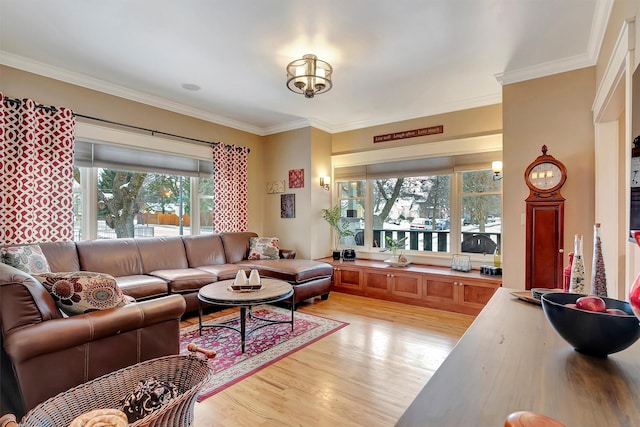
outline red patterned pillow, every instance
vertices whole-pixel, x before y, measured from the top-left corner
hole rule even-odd
[[[122,293],[113,276],[107,274],[79,271],[81,272],[47,273],[33,276],[41,282],[52,296],[60,310],[70,316],[114,307],[123,306],[130,301]]]
[[[279,239],[274,237],[250,237],[250,251],[248,257],[249,260],[268,259],[279,259]]]

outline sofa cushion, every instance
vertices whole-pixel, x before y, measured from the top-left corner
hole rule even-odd
[[[217,281],[217,276],[209,272],[200,269],[190,268],[185,268],[183,269],[178,269],[156,270],[149,273],[153,276],[159,277],[168,282],[169,292],[174,293],[178,293],[198,290],[203,286]]]
[[[4,247],[0,249],[0,258],[4,264],[6,264],[30,274],[37,274],[50,272],[50,268],[46,258],[38,245],[26,245],[24,246],[16,246]]]
[[[81,270],[86,271],[95,271],[109,274],[117,278],[127,276],[139,275],[143,274],[142,267],[142,263],[137,245],[134,239],[130,238],[120,238],[118,239],[107,239],[78,241],[76,244]]]
[[[138,301],[150,299],[162,296],[168,295],[169,289],[167,281],[155,276],[147,275],[131,275],[117,277],[115,278],[123,293],[132,297]]]
[[[275,237],[250,237],[249,242],[249,253],[247,259],[251,260],[268,259],[280,259],[279,248],[279,239]]]
[[[80,265],[75,242],[69,241],[65,242],[52,242],[40,243],[39,245],[49,264],[50,270],[52,272],[63,272],[76,271],[80,270]]]
[[[222,241],[219,235],[195,235],[191,236],[183,236],[183,241],[187,257],[189,267],[196,268],[205,265],[209,265],[226,264],[226,259]]]
[[[248,275],[251,269],[235,264],[224,264],[220,265],[202,266],[197,268],[216,276],[220,280],[226,280],[235,278],[237,273],[241,269],[245,271]]]
[[[257,269],[261,276],[279,279],[294,283],[301,283],[323,277],[330,277],[333,273],[333,268],[330,264],[318,261],[298,259],[280,259],[276,260],[247,260],[236,264],[251,269]]]
[[[69,315],[83,314],[93,311],[117,307],[125,305],[128,301],[122,293],[113,276],[107,274],[82,271],[78,272],[46,273],[34,276],[51,294],[60,310]]]
[[[188,268],[188,264],[184,244],[182,238],[178,236],[159,236],[161,237],[143,238],[139,238],[135,239],[140,254],[144,274],[149,274],[153,271],[159,270],[180,269],[184,269]]]
[[[226,233],[221,233],[220,236],[224,249],[226,259],[226,263],[236,263],[246,259],[249,252],[249,241],[250,237],[258,237],[257,233],[249,232],[230,232]]]

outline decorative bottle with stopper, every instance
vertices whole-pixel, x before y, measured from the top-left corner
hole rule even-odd
[[[574,255],[571,272],[570,281],[570,286],[569,290],[571,293],[584,294],[586,293],[585,284],[585,273],[583,255],[583,236],[577,233],[574,238]]]
[[[596,223],[594,226],[594,245],[592,265],[592,273],[590,290],[590,294],[602,297],[607,297],[607,285],[604,262],[601,243],[601,233],[600,224]]]

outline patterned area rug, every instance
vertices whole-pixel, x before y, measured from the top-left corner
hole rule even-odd
[[[181,328],[181,353],[187,354],[186,346],[192,341],[199,346],[216,351],[216,357],[208,362],[214,373],[212,380],[201,389],[198,401],[203,400],[304,347],[348,325],[347,323],[295,311],[294,318],[294,330],[291,332],[291,324],[274,324],[254,331],[247,337],[245,353],[241,353],[241,341],[239,333],[231,329],[219,327],[203,329],[203,336],[199,336],[197,325]],[[260,317],[277,320],[290,320],[290,310],[268,305],[254,307],[253,313]],[[217,322],[232,321],[231,325],[239,328],[239,313],[224,316],[211,320]],[[249,318],[247,322],[247,330],[254,326],[256,321]]]

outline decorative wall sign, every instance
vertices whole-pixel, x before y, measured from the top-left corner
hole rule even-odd
[[[273,181],[267,182],[267,194],[271,194],[284,193],[285,189],[285,181],[283,180],[276,180],[278,181]]]
[[[373,142],[376,143],[389,141],[409,138],[439,134],[443,133],[443,125],[434,126],[425,128],[399,132],[375,136],[373,138]]]
[[[289,188],[304,188],[304,169],[292,169],[294,170],[289,170]]]
[[[281,194],[281,218],[295,218],[295,194]]]

